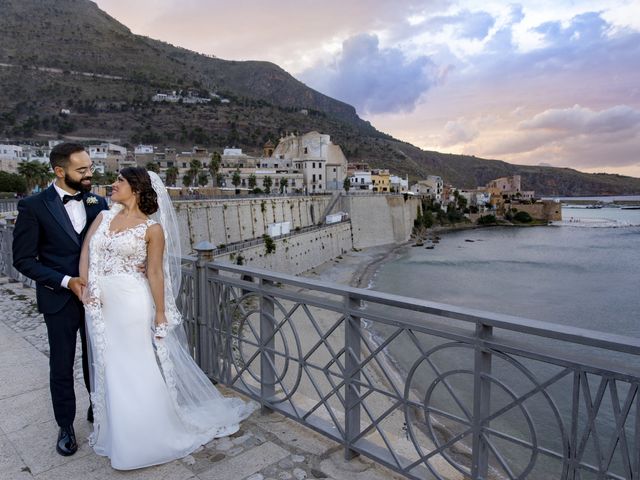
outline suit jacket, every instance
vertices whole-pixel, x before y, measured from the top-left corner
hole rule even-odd
[[[65,275],[76,277],[79,273],[79,262],[82,244],[87,230],[100,212],[108,208],[106,200],[102,197],[87,193],[83,197],[87,220],[84,230],[79,234],[75,231],[61,199],[52,184],[50,187],[38,194],[21,200],[18,204],[18,215],[14,229],[13,246],[13,264],[16,269],[36,282],[36,292],[38,308],[41,313],[50,314],[58,312],[74,295],[72,291],[60,285]],[[87,198],[94,198],[97,200],[87,203]]]

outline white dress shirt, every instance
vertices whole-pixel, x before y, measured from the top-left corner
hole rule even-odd
[[[73,226],[74,230],[78,233],[82,232],[86,224],[86,211],[82,201],[70,200],[64,206]],[[64,190],[54,183],[54,187],[61,199],[66,195],[70,195],[70,193]],[[68,288],[68,282],[72,277],[66,275],[61,282],[61,287]]]

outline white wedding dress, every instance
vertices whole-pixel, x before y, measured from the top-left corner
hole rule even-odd
[[[147,279],[136,267],[145,263],[147,255],[145,237],[146,229],[155,222],[150,219],[144,223],[117,233],[111,232],[109,226],[117,210],[103,212],[103,220],[91,238],[89,246],[88,299],[85,306],[92,370],[92,387],[91,398],[94,414],[94,430],[89,440],[97,454],[110,457],[113,469],[126,470],[164,463],[186,456],[213,438],[230,435],[239,429],[239,424],[256,407],[237,398],[226,398],[219,393],[193,360],[177,334],[156,340],[152,329],[155,307]],[[167,308],[176,310],[167,314],[168,318],[179,316],[174,302],[167,302]],[[178,323],[173,333],[180,332],[185,340],[183,326]]]

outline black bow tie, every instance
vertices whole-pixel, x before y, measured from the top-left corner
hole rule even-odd
[[[82,192],[81,192],[74,195],[69,195],[65,194],[62,199],[64,205],[65,204],[66,205],[69,201],[73,200],[78,201],[82,201]]]

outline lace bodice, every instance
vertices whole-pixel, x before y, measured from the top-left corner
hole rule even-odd
[[[105,212],[105,217],[91,239],[89,246],[89,269],[91,274],[97,276],[106,276],[120,274],[142,275],[138,267],[145,264],[147,256],[147,248],[145,237],[147,228],[157,222],[150,219],[133,227],[114,233],[109,230],[111,222],[115,215],[115,212]]]

